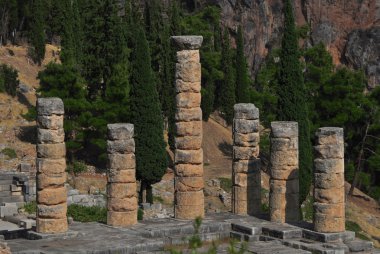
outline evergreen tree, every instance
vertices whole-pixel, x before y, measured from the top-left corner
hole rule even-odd
[[[239,103],[247,103],[250,101],[249,94],[249,79],[246,60],[244,53],[244,42],[242,28],[243,27],[239,26],[238,31],[237,38],[236,61],[236,102]]]
[[[223,40],[222,61],[221,59],[224,76],[222,85],[221,89],[220,100],[221,110],[224,116],[224,117],[228,124],[232,124],[233,116],[233,108],[236,102],[235,97],[235,93],[234,76],[232,62],[232,57],[230,45],[230,40],[227,28],[224,33]]]
[[[299,59],[298,42],[295,25],[291,1],[289,0],[285,0],[284,7],[284,32],[280,57],[279,85],[278,90],[279,99],[278,104],[278,118],[282,121],[297,121],[299,125],[299,156],[300,178],[300,201],[303,202],[306,198],[309,192],[312,178],[311,179],[312,167],[312,149],[310,137],[310,131],[308,115],[308,110],[305,98],[306,98],[306,94],[301,67]]]
[[[135,34],[136,42],[133,54],[132,77],[131,104],[132,121],[135,125],[136,141],[136,153],[137,177],[141,182],[141,194],[147,190],[151,194],[151,185],[156,182],[160,181],[166,170],[167,166],[167,160],[163,135],[163,122],[158,95],[156,88],[151,64],[149,47],[142,27],[138,27]],[[148,202],[153,202],[151,195],[147,195]]]
[[[44,11],[44,5],[43,0],[34,0],[32,4],[32,11],[33,15],[31,17],[32,19],[30,27],[30,34],[29,34],[32,47],[33,47],[32,50],[31,54],[34,61],[40,65],[41,65],[43,58],[44,60],[45,52],[45,40],[46,38],[44,28],[45,30]]]

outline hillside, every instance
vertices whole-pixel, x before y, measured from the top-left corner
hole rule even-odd
[[[30,123],[23,119],[21,115],[27,112],[28,107],[35,104],[36,98],[35,90],[38,86],[37,74],[44,67],[33,64],[27,56],[27,48],[11,46],[10,47],[0,47],[0,63],[5,63],[11,65],[19,71],[19,78],[21,83],[24,88],[18,92],[18,96],[13,98],[4,94],[0,94],[0,150],[7,147],[15,150],[17,155],[16,159],[10,159],[2,155],[0,157],[0,168],[3,170],[11,170],[16,168],[22,161],[34,165],[35,155],[35,147],[34,143],[35,131],[35,126],[34,121]],[[205,180],[220,178],[231,178],[232,137],[230,128],[226,128],[211,118],[209,121],[203,123],[203,140]],[[368,237],[375,242],[376,246],[380,247],[380,207],[377,202],[358,190],[356,190],[354,197],[349,197],[347,204],[347,216],[348,220],[355,222],[360,226]],[[57,61],[57,54],[58,48],[51,45],[47,45],[47,52],[45,56],[44,65],[51,61]],[[262,185],[264,189],[268,189],[269,176],[262,172]],[[216,206],[222,206],[219,200],[207,200]],[[165,181],[171,180],[174,175],[169,173],[164,177]],[[349,184],[346,184],[346,189],[348,192]],[[14,55],[9,54],[11,49]]]
[[[0,154],[0,169],[12,170],[16,169],[21,162],[34,165],[34,158],[36,154],[34,144],[35,132],[35,123],[26,121],[21,115],[26,113],[29,106],[35,106],[36,100],[36,89],[39,83],[37,79],[38,72],[44,68],[43,66],[52,61],[58,61],[57,53],[58,48],[51,45],[46,45],[46,53],[45,58],[41,66],[36,65],[28,56],[26,47],[10,46],[0,47],[0,64],[6,64],[11,66],[17,70],[19,74],[20,85],[17,96],[15,98],[0,92],[0,151],[6,148],[10,148],[16,152],[18,158],[10,158]]]

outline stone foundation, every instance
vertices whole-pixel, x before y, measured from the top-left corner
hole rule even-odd
[[[269,202],[270,210],[270,220],[274,222],[284,223],[287,222],[294,222],[299,220],[300,213],[299,208],[299,178],[298,145],[298,123],[294,122],[271,122],[271,129],[270,166],[270,198]]]
[[[109,140],[107,142],[108,162],[107,179],[108,177],[107,192],[107,224],[113,226],[125,227],[133,225],[137,223],[138,204],[136,188],[136,175],[135,143],[133,138],[134,132],[134,126],[131,124],[108,124],[108,136]]]
[[[67,231],[68,227],[66,214],[67,212],[67,192],[65,187],[66,177],[66,159],[65,161],[66,149],[64,139],[63,119],[64,117],[64,106],[62,100],[58,98],[39,98],[37,101],[37,110],[38,114],[37,121],[38,126],[37,133],[37,158],[36,162],[37,172],[37,213],[36,228],[38,233],[62,233]]]
[[[176,122],[175,153],[175,218],[184,219],[194,219],[197,217],[204,217],[204,199],[203,160],[202,139],[202,111],[200,107],[201,101],[201,68],[199,51],[203,38],[199,36],[173,36],[172,41],[178,50],[177,54],[176,75],[176,111],[175,118]]]
[[[317,138],[317,144],[315,147],[314,174],[314,230],[318,232],[326,233],[341,232],[345,231],[345,200],[344,177],[344,145],[343,128],[338,128],[327,127],[318,129],[316,134]]]
[[[236,104],[234,107],[233,134],[233,168],[232,179],[233,183],[232,196],[232,212],[236,214],[248,215],[257,215],[260,213],[261,203],[261,175],[259,153],[259,144],[260,140],[259,131],[259,110],[252,104]]]

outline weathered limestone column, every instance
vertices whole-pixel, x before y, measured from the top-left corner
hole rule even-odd
[[[298,122],[271,122],[271,129],[270,164],[270,220],[274,222],[284,223],[287,222],[294,222],[299,220],[300,213],[299,208],[299,163],[298,140]]]
[[[137,223],[138,203],[136,189],[136,171],[135,148],[135,143],[133,138],[134,132],[134,128],[133,124],[108,124],[108,139],[107,143],[108,161],[108,165],[107,176],[108,180],[107,189],[107,224],[114,226],[125,227],[133,225]]]
[[[175,118],[176,122],[175,153],[175,218],[184,219],[194,219],[199,216],[204,218],[204,197],[203,162],[202,137],[202,112],[200,107],[201,99],[201,68],[199,51],[204,37],[198,36],[172,36],[172,42],[177,48],[176,81],[176,111]]]
[[[314,227],[315,231],[324,233],[341,232],[345,231],[345,200],[344,177],[344,144],[343,129],[341,128],[325,127],[327,128],[321,128],[316,132],[317,140],[317,145],[315,146],[314,175]]]
[[[236,104],[234,107],[233,134],[233,172],[232,177],[233,181],[232,200],[232,212],[238,214],[247,215],[245,214],[256,215],[260,214],[261,202],[261,178],[259,152],[259,143],[260,139],[259,132],[259,111],[254,104]]]
[[[68,228],[67,217],[67,191],[64,185],[66,181],[66,159],[65,161],[66,149],[64,139],[63,119],[64,117],[64,105],[61,99],[57,98],[39,98],[37,101],[37,113],[38,111],[37,122],[38,126],[37,133],[37,157],[36,161],[37,173],[37,211],[36,230],[40,233],[59,233],[66,232]]]

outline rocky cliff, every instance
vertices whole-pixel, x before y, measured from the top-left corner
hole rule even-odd
[[[369,88],[380,84],[380,66],[379,62],[380,48],[380,0],[295,0],[294,4],[297,26],[308,24],[310,28],[310,38],[304,42],[305,46],[323,42],[331,54],[336,65],[345,64],[355,68],[361,68],[365,70],[369,78]],[[279,46],[282,32],[282,0],[203,0],[200,4],[216,4],[220,6],[222,11],[222,22],[233,34],[239,25],[243,25],[245,38],[245,50],[252,73],[255,74],[271,48]]]

